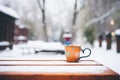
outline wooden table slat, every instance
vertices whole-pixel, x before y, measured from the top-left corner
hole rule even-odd
[[[82,61],[71,63],[73,62],[67,62],[64,60],[49,60],[51,61],[47,60],[36,60],[38,61],[30,60],[16,60],[18,61],[13,60],[7,61],[9,60],[3,60],[1,61],[0,62],[0,66],[102,66],[102,64],[99,64],[99,63],[92,60],[80,60]]]
[[[120,80],[119,76],[120,75],[110,69],[99,63],[93,60],[81,60],[77,63],[69,63],[64,60],[0,60],[0,80]]]

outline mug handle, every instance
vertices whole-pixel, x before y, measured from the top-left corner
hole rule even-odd
[[[84,55],[85,50],[89,50],[89,54],[85,56],[81,56],[80,59],[83,58],[89,57],[91,54],[91,49],[87,48],[83,49],[82,51]]]

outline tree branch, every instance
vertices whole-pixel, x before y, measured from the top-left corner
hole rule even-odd
[[[80,2],[81,6],[77,12],[78,13],[84,8],[85,4],[84,0],[81,4]]]
[[[77,8],[77,0],[75,0],[74,8],[73,19],[72,24],[75,25],[77,14],[77,10],[76,12]]]
[[[94,23],[95,23],[102,20],[107,17],[112,13],[115,11],[115,7],[112,7],[112,8],[101,16],[100,16],[96,18],[94,18],[87,22],[85,26],[87,26],[87,27]]]
[[[41,10],[42,12],[43,9],[41,5],[41,4],[40,0],[37,0],[39,7]]]

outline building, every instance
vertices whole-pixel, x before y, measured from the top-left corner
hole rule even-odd
[[[1,5],[0,6],[0,50],[3,50],[7,47],[9,47],[11,50],[13,45],[14,39],[13,40],[14,35],[15,21],[15,20],[19,18],[17,13],[12,9],[8,7]]]
[[[22,43],[26,43],[28,40],[29,35],[29,31],[28,28],[24,25],[18,25],[20,26],[16,25],[15,27],[14,38],[14,43],[17,44]]]

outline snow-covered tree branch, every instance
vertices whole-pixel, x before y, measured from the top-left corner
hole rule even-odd
[[[91,19],[91,20],[86,23],[86,26],[90,26],[92,24],[102,20],[107,17],[112,13],[115,11],[115,7],[112,8],[101,16],[100,16],[96,18]]]

